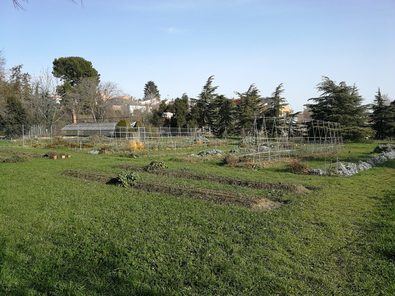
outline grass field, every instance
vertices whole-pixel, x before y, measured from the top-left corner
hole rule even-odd
[[[58,150],[72,154],[71,159],[53,160],[38,157],[15,163],[0,163],[0,295],[11,295],[214,295],[395,295],[395,160],[349,178],[297,175],[286,171],[283,164],[257,170],[221,166],[217,160],[186,162],[173,156],[127,158],[114,155],[95,155],[72,150]],[[117,175],[125,164],[138,167],[146,165],[153,159],[163,160],[172,172],[186,171],[202,177],[191,179],[186,173],[184,178],[140,172],[143,182],[175,188],[218,191],[236,195],[238,199],[261,197],[283,205],[272,210],[255,210],[244,205],[193,198],[191,190],[182,195],[176,195],[108,185],[104,183],[63,175],[66,169],[108,175]],[[212,176],[273,184],[279,183],[301,185],[311,189],[306,194],[274,188],[256,188],[217,182]],[[341,154],[340,159],[354,161],[365,158],[374,148],[376,144],[347,144]],[[12,147],[9,143],[1,143],[0,156],[15,153],[42,154],[48,150]],[[326,164],[327,159],[310,159],[305,161],[315,167]]]

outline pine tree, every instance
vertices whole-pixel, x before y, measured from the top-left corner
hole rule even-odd
[[[373,111],[371,115],[372,127],[375,132],[375,137],[378,139],[383,139],[389,135],[391,127],[391,112],[389,104],[386,104],[387,99],[385,95],[382,95],[379,88],[375,97],[374,103],[372,107]]]
[[[354,140],[369,137],[372,133],[371,129],[367,127],[367,107],[362,104],[362,98],[359,94],[356,86],[349,86],[344,82],[340,82],[338,85],[333,81],[327,77],[324,77],[322,82],[318,84],[317,89],[320,93],[319,97],[309,99],[309,101],[313,101],[314,103],[305,105],[311,110],[311,115],[312,119],[340,123],[343,129],[343,136],[347,139],[352,139]]]
[[[197,112],[198,124],[200,127],[209,126],[211,125],[211,119],[210,104],[213,102],[217,95],[216,92],[218,86],[213,86],[213,84],[214,76],[210,76],[207,81],[203,88],[202,92],[200,93],[199,98],[196,103],[196,107],[194,108],[194,112]]]
[[[160,99],[160,94],[157,86],[153,81],[149,81],[145,84],[144,93],[144,100]]]
[[[174,116],[172,117],[171,124],[173,127],[177,127],[182,128],[187,126],[187,118],[189,106],[189,99],[187,95],[183,94],[184,95],[180,98],[175,99],[174,104],[173,102],[174,108]]]
[[[218,95],[210,105],[211,113],[211,128],[214,134],[219,137],[224,137],[232,133],[233,133],[235,125],[235,117],[236,107],[234,101],[229,99],[222,95]]]
[[[262,99],[260,95],[259,91],[253,83],[245,93],[238,93],[239,99],[240,101],[238,107],[238,129],[244,133],[248,132],[252,132],[257,127],[258,119],[262,116],[263,110]]]
[[[23,128],[28,129],[28,117],[26,112],[20,100],[19,100],[14,96],[9,96],[6,101],[5,112],[4,116],[0,119],[1,123],[0,124],[6,135],[10,137],[17,136],[21,136]]]
[[[280,83],[276,88],[272,95],[269,99],[269,106],[266,112],[265,111],[265,116],[279,118],[281,115],[283,108],[283,107],[287,105],[286,100],[282,95],[284,91],[283,84],[284,83]]]

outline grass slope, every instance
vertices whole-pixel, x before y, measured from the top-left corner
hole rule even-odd
[[[180,197],[153,194],[62,176],[64,169],[78,169],[117,173],[119,164],[127,162],[142,166],[152,160],[147,158],[127,159],[110,155],[96,156],[72,151],[72,159],[55,161],[37,158],[21,163],[0,163],[0,294],[13,295],[109,295],[154,294],[255,295],[291,294],[338,295],[393,295],[395,291],[395,236],[394,232],[395,208],[395,162],[390,162],[350,178],[326,177],[295,175],[284,171],[281,166],[255,171],[247,169],[222,167],[212,161],[195,164],[172,161],[172,156],[161,157],[171,169],[187,168],[198,173],[205,173],[256,181],[302,184],[322,188],[305,195],[287,194],[281,197],[290,203],[273,211],[255,212],[245,208]],[[213,183],[161,177],[157,180],[174,183],[267,195],[267,191]],[[361,159],[372,149],[372,145],[354,144],[346,147],[342,159]],[[311,160],[314,166],[327,160]],[[24,149],[32,154],[44,151]],[[3,153],[11,148],[3,144]]]

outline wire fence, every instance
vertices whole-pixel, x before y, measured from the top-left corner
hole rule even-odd
[[[40,126],[32,126],[27,129],[22,124],[21,131],[23,145],[30,145],[42,141],[52,142],[59,139],[81,149],[87,147],[106,145],[117,149],[159,151],[199,146],[216,148],[230,143],[225,139],[220,139],[215,137],[209,128],[185,128],[163,127],[125,127],[119,126],[115,123],[81,123],[67,126],[61,129],[47,128]],[[290,118],[262,118],[255,121],[252,131],[243,136],[244,132],[234,138],[238,144],[234,153],[241,157],[248,157],[257,162],[278,159],[286,157],[304,157],[315,154],[337,155],[343,144],[340,125],[336,123],[320,121],[310,121],[301,123],[295,122]]]

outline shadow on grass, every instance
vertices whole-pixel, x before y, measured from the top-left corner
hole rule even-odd
[[[381,203],[379,215],[377,220],[371,223],[367,227],[367,231],[370,236],[373,243],[373,248],[378,255],[386,260],[390,261],[395,264],[395,233],[393,227],[393,222],[395,218],[395,192],[394,190],[387,193]],[[393,165],[395,164],[395,161],[392,161]]]

